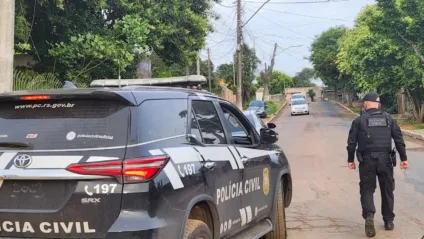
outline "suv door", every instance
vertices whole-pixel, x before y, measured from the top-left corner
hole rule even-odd
[[[237,231],[241,226],[241,220],[239,210],[241,207],[241,198],[243,194],[242,187],[242,171],[239,167],[233,155],[235,151],[230,149],[228,143],[228,134],[222,124],[222,116],[218,112],[213,101],[209,100],[196,100],[191,101],[192,108],[191,115],[191,132],[199,141],[203,142],[204,146],[196,146],[195,148],[200,154],[204,161],[203,167],[206,179],[206,190],[209,195],[213,197],[219,214],[220,222],[220,236],[227,236]]]
[[[244,167],[243,176],[243,187],[242,208],[240,209],[241,221],[241,226],[248,226],[263,218],[267,217],[271,208],[272,202],[272,191],[270,181],[270,151],[264,150],[260,142],[260,137],[247,118],[236,107],[229,103],[221,101],[220,105],[225,116],[227,129],[231,134],[231,142],[236,149]]]

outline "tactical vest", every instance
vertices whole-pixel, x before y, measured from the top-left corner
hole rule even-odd
[[[358,152],[389,152],[392,146],[391,127],[391,120],[388,114],[379,111],[371,113],[365,112],[360,116],[360,129],[358,135]]]

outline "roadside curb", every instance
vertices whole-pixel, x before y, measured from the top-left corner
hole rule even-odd
[[[406,135],[415,139],[424,141],[424,135],[419,134],[408,130],[401,129],[402,133]],[[360,116],[358,115],[360,114],[356,113],[347,107],[336,101],[332,101],[334,102],[343,108],[352,113],[355,115]]]
[[[359,114],[353,111],[349,108],[336,101],[332,100],[332,102],[334,102],[346,110],[357,116],[359,116]]]
[[[424,141],[424,136],[420,134],[407,130],[403,130],[402,128],[401,132],[402,130],[402,133],[408,136],[418,140]]]
[[[274,115],[274,116],[271,117],[266,123],[272,122],[279,114],[284,107],[286,106],[287,102],[284,102],[284,103],[277,111]]]

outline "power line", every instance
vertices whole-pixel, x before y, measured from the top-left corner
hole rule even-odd
[[[220,59],[227,55],[235,50],[236,46],[237,45],[233,45],[233,46],[230,51],[227,52],[223,54],[218,56],[212,57],[212,59]]]
[[[230,6],[232,5],[229,6],[221,4],[222,3],[215,2],[217,5],[228,8],[232,8],[237,7],[234,5]]]
[[[234,30],[227,26],[226,23],[230,18],[232,13],[235,11],[233,10],[229,15],[225,13],[222,13],[228,16],[227,17],[222,23],[220,28],[222,28],[222,26],[226,26],[229,29],[226,34],[225,32],[225,36],[222,41],[216,42],[215,43],[217,44],[215,44],[209,48],[213,48],[229,40],[234,40],[234,37],[229,39],[228,38],[228,37],[232,31],[233,32]],[[235,15],[234,13],[233,20],[234,22],[235,16]],[[222,32],[221,34],[223,34]]]
[[[231,37],[233,38],[228,38],[230,39],[225,38],[221,41],[216,43],[210,47],[208,48],[212,48],[211,49],[216,47],[225,42],[231,41],[235,40],[235,37]]]
[[[226,15],[228,17],[224,20],[226,21],[223,21],[220,27],[220,28],[224,26],[233,31],[235,30],[232,29],[227,25],[226,24],[231,17],[231,16],[234,11],[234,8],[229,15],[223,12],[219,12],[222,14]],[[235,15],[234,13],[233,20],[234,22],[235,16]]]
[[[308,39],[310,38],[301,37],[303,38],[297,37],[287,37],[274,34],[261,34],[261,36],[267,36],[280,38],[286,40],[303,40]]]
[[[270,3],[270,0],[268,0],[262,4],[253,14],[242,26],[242,27],[246,26],[251,19],[265,6],[269,1]]]
[[[275,24],[275,25],[279,26],[284,29],[291,32],[301,36],[305,37],[309,39],[314,39],[310,37],[295,31],[288,28],[284,26],[269,19],[262,16],[263,15],[258,14],[259,16],[268,21]]]
[[[323,0],[321,1],[302,1],[284,2],[270,2],[270,4],[312,4],[325,3],[338,2],[342,2],[351,1],[349,0]],[[251,3],[260,4],[265,2],[257,1],[244,1],[247,3]]]
[[[281,13],[289,15],[292,15],[306,17],[320,19],[324,19],[338,21],[348,21],[350,20],[343,19],[331,18],[316,16],[307,15],[295,13],[292,13],[279,10],[273,9],[268,9],[264,8],[264,10],[272,11]]]

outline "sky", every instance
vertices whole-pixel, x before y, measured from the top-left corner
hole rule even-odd
[[[307,59],[310,55],[310,47],[315,37],[330,27],[344,25],[351,28],[358,13],[368,4],[373,4],[374,0],[330,0],[330,2],[322,2],[323,0],[270,0],[248,23],[243,29],[243,40],[255,48],[258,57],[261,61],[257,74],[264,68],[265,62],[268,66],[271,60],[274,44],[278,43],[277,54],[274,69],[292,76],[306,67],[313,67]],[[215,66],[231,62],[236,48],[236,13],[235,0],[222,0],[221,4],[214,4],[213,9],[220,19],[212,21],[214,32],[208,35],[205,49],[210,48],[211,60]],[[242,20],[246,22],[265,0],[242,0],[243,12]],[[200,55],[202,59],[207,59],[207,53],[204,49]]]

